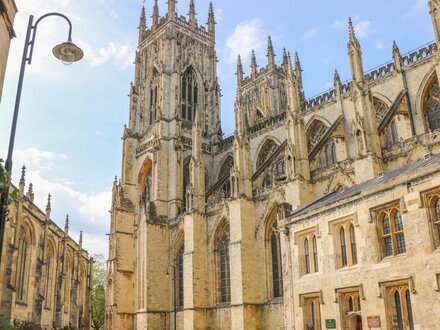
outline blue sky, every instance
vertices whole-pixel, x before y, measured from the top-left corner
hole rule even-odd
[[[85,247],[91,252],[107,252],[107,239],[105,235],[108,231],[111,187],[115,175],[119,175],[121,162],[121,139],[123,126],[127,121],[129,84],[133,77],[133,61],[136,42],[141,0],[16,0],[19,11],[15,25],[17,36],[12,43],[3,95],[0,106],[0,158],[5,157],[24,35],[30,13],[36,16],[53,11],[62,12],[72,19],[74,41],[84,49],[86,55],[83,61],[66,67],[51,56],[51,47],[67,38],[67,25],[59,18],[49,18],[39,25],[33,64],[27,68],[14,156],[14,182],[18,182],[20,167],[25,163],[28,168],[27,183],[33,182],[37,205],[44,209],[46,197],[49,192],[53,194],[53,220],[62,227],[66,212],[70,215],[72,236],[77,237],[80,229],[85,231]],[[279,62],[284,47],[291,52],[298,51],[301,59],[306,96],[311,97],[328,89],[333,84],[333,71],[337,68],[343,81],[350,77],[347,53],[347,20],[351,15],[363,50],[365,69],[370,69],[391,60],[391,41],[396,40],[403,54],[435,39],[425,0],[335,0],[279,0],[270,2],[257,0],[219,0],[214,3],[217,20],[217,51],[219,59],[219,76],[223,94],[222,105],[223,130],[227,135],[233,132],[233,106],[236,82],[235,73],[236,54],[241,53],[247,75],[251,48],[255,48],[260,68],[266,64],[266,39],[271,34]],[[199,24],[207,21],[208,1],[196,0]],[[188,0],[182,0],[178,2],[179,13],[183,15],[188,12]],[[151,16],[152,0],[146,0],[147,16]],[[161,15],[167,10],[165,0],[159,0]]]

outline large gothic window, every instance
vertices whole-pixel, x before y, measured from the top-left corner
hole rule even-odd
[[[327,126],[323,123],[320,121],[316,120],[308,130],[308,135],[307,133],[308,141],[308,148],[309,152],[318,144],[323,137],[325,133],[327,130]]]
[[[160,78],[158,73],[155,69],[152,79],[150,87],[150,104],[149,108],[150,114],[150,124],[155,123],[153,122],[157,119],[158,105],[158,96],[159,80]]]
[[[184,246],[183,242],[182,242],[178,251],[177,252],[175,262],[175,285],[176,303],[176,307],[179,308],[183,308],[184,304],[184,285],[183,262],[184,250]]]
[[[217,239],[218,269],[218,277],[219,299],[219,303],[230,303],[231,299],[230,276],[230,257],[229,253],[230,235],[230,227],[228,223],[220,233]]]
[[[440,129],[440,88],[437,79],[432,81],[427,90],[424,101],[424,108],[426,120],[430,131],[434,131],[435,130]]]
[[[268,139],[261,148],[259,153],[258,156],[256,166],[257,169],[274,154],[278,147],[278,144],[273,141],[274,140]]]
[[[44,295],[45,299],[45,307],[47,308],[51,308],[52,304],[53,288],[54,272],[55,268],[54,252],[53,248],[51,244],[48,244],[47,246],[46,261],[45,259],[46,267],[46,274]]]
[[[181,115],[184,120],[193,121],[195,114],[198,102],[198,89],[197,78],[195,72],[191,68],[186,71],[182,77],[181,110]]]
[[[18,245],[17,273],[16,280],[16,294],[17,300],[22,301],[26,301],[27,286],[29,274],[29,259],[31,240],[29,232],[23,226],[20,231]]]
[[[270,261],[268,265],[270,271],[268,275],[270,279],[271,297],[282,297],[283,293],[282,286],[283,288],[282,277],[282,266],[281,255],[280,238],[280,234],[278,230],[277,225],[276,215],[273,215],[268,223],[266,237],[267,243],[267,254]]]

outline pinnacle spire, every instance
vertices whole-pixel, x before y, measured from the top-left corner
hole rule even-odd
[[[176,5],[177,1],[175,0],[168,0],[168,14],[170,17],[174,17],[176,12]]]
[[[237,70],[236,72],[238,84],[240,84],[243,79],[243,68],[242,64],[241,57],[242,56],[238,55],[237,62]]]
[[[286,59],[287,71],[289,75],[289,76],[293,75],[292,66],[291,56],[290,52],[287,52]]]
[[[257,64],[255,52],[256,51],[252,50],[251,57],[251,73],[252,77],[256,77],[257,73]]]
[[[286,68],[287,62],[287,53],[286,48],[283,48],[283,59],[282,64],[283,68]]]
[[[21,172],[21,177],[19,183],[19,187],[20,195],[22,195],[24,194],[25,184],[26,168],[27,167],[23,165]]]
[[[296,77],[297,78],[301,89],[303,88],[302,73],[302,69],[298,52],[295,52],[295,56],[294,60],[295,64],[294,70]]]
[[[68,236],[69,226],[69,216],[67,213],[66,217],[65,222],[64,232],[65,230],[65,235]]]
[[[349,17],[349,38],[350,42],[357,42],[357,40],[354,29],[351,17]]]
[[[216,23],[215,18],[213,5],[212,1],[210,1],[208,15],[208,23],[207,21],[208,27],[208,32],[211,36],[215,36],[215,25]]]
[[[195,7],[194,0],[190,0],[189,9],[189,22],[191,26],[195,27],[197,26],[196,11]]]
[[[80,231],[79,242],[79,250],[82,250],[83,238],[83,231]]]
[[[393,42],[393,58],[396,70],[399,71],[402,69],[402,59],[400,51],[398,46],[395,40]]]
[[[50,218],[51,208],[51,195],[49,192],[48,196],[46,208],[46,215],[48,219]]]
[[[275,57],[273,45],[271,36],[268,37],[267,53],[268,61],[269,65],[274,65],[275,63]]]
[[[340,85],[341,82],[339,74],[337,70],[338,69],[335,69],[334,78],[335,84],[337,81]]]
[[[29,185],[27,194],[26,194],[29,199],[33,202],[34,200],[34,196],[33,185],[31,182]]]
[[[157,28],[159,21],[159,11],[158,0],[155,0],[153,8],[152,23],[152,28],[155,29]]]

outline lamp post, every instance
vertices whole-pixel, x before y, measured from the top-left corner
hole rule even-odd
[[[84,54],[82,50],[72,42],[72,25],[70,21],[65,15],[58,13],[47,13],[36,20],[34,25],[34,16],[30,14],[23,52],[17,90],[12,123],[8,151],[7,158],[5,162],[5,169],[7,173],[11,174],[13,165],[12,160],[18,116],[26,64],[31,65],[36,37],[38,24],[44,19],[51,16],[57,16],[66,20],[69,26],[68,37],[67,41],[54,47],[52,52],[55,57],[67,65],[80,60],[83,58]],[[1,194],[0,209],[0,266],[2,261],[1,259],[2,255],[5,225],[9,194],[9,183]]]

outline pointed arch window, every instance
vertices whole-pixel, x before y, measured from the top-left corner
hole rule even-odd
[[[268,249],[267,254],[270,261],[268,265],[270,271],[267,277],[271,279],[269,284],[271,287],[271,297],[275,298],[283,296],[282,281],[282,266],[281,255],[280,234],[278,230],[276,216],[272,216],[272,220],[269,223],[267,229],[268,231],[266,235],[268,244],[267,249]]]
[[[311,128],[309,128],[307,136],[308,138],[308,148],[309,152],[320,142],[327,130],[327,126],[325,124],[318,120],[317,120],[312,124]]]
[[[313,294],[308,294],[301,297],[302,302],[304,329],[311,330],[321,330],[321,322],[320,305],[321,303],[319,295]]]
[[[349,231],[350,235],[351,253],[352,259],[352,263],[353,265],[357,264],[357,252],[356,241],[355,230],[353,224],[350,224]]]
[[[198,100],[198,88],[197,77],[193,69],[189,68],[182,77],[181,89],[181,115],[184,120],[192,121],[195,117],[195,113],[197,108]]]
[[[44,295],[45,299],[45,307],[47,308],[51,308],[52,304],[53,289],[54,271],[54,254],[52,246],[49,244],[47,247],[47,253],[45,263],[46,261],[46,274]]]
[[[277,149],[279,145],[272,140],[270,139],[265,142],[263,146],[262,146],[257,158],[256,169],[260,168],[267,160],[271,158],[271,157]]]
[[[376,116],[376,123],[378,127],[382,121],[387,113],[389,108],[385,103],[377,98],[373,98],[373,104]]]
[[[311,273],[310,260],[309,242],[308,238],[307,237],[304,241],[305,260],[305,270],[306,274],[307,274]]]
[[[218,258],[218,275],[219,283],[218,281],[219,291],[219,303],[230,303],[231,299],[230,276],[230,259],[229,255],[230,233],[230,227],[228,223],[224,228],[220,234],[218,238],[217,248]]]
[[[307,274],[314,273],[319,271],[319,265],[317,245],[317,239],[314,233],[303,234],[305,235],[301,239],[303,243],[302,250],[302,254],[303,262],[302,260],[303,269],[302,273],[306,275]]]
[[[424,100],[424,108],[426,120],[430,131],[434,131],[440,128],[440,88],[437,79],[433,79],[427,90]]]
[[[29,267],[30,242],[30,236],[28,232],[25,228],[21,228],[21,230],[18,245],[18,254],[16,284],[16,293],[17,300],[22,301],[26,301],[27,287]]]
[[[174,286],[175,284],[176,306],[178,308],[183,308],[184,304],[184,276],[183,269],[184,265],[183,263],[184,249],[184,245],[183,241],[180,245],[180,247],[177,252],[175,260],[175,281]]]

